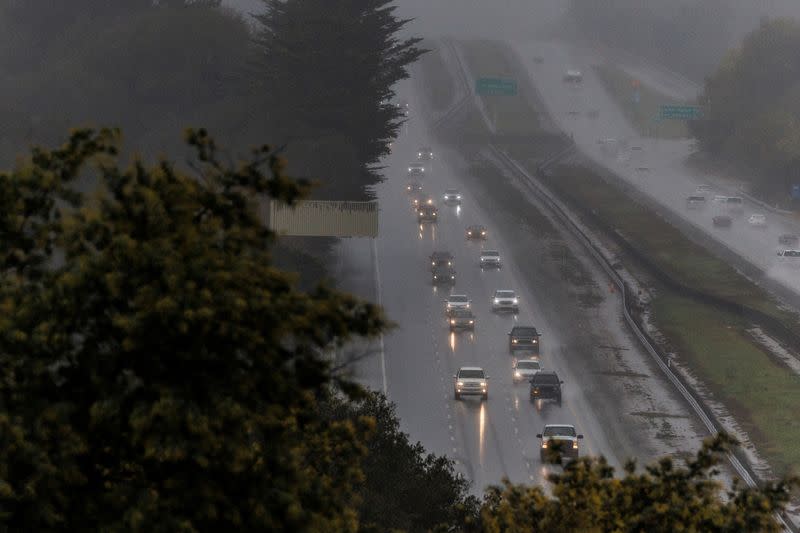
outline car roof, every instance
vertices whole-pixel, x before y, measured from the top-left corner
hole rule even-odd
[[[535,327],[531,326],[528,326],[518,325],[513,327],[511,331],[512,333],[517,330],[524,329],[528,329],[533,330],[535,335],[539,335],[539,334]]]
[[[457,298],[467,298],[469,297],[465,294],[450,294],[448,297],[448,299]]]
[[[445,193],[456,192],[457,194],[458,190],[459,189],[446,189]]]
[[[496,250],[491,249],[481,250],[481,254],[488,253],[500,253]]]
[[[459,368],[459,371],[466,370],[478,370],[483,371],[483,369],[484,368],[480,367],[463,366]]]
[[[503,292],[507,292],[514,293],[515,291],[511,289],[496,289],[495,293]]]

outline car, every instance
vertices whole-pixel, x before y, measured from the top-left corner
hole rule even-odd
[[[546,424],[541,433],[536,435],[540,442],[540,457],[543,463],[555,457],[547,452],[553,448],[558,451],[561,456],[576,458],[579,456],[579,440],[583,439],[583,435],[577,433],[574,426],[570,424]]]
[[[542,400],[555,400],[560,407],[562,398],[561,391],[562,382],[554,371],[548,371],[540,370],[533,375],[530,379],[530,397],[531,401]]]
[[[418,216],[418,222],[437,222],[438,212],[437,208],[433,205],[429,204],[424,204],[419,207],[417,212]]]
[[[786,233],[779,236],[778,240],[779,244],[786,246],[795,246],[800,242],[800,238],[797,234]]]
[[[492,311],[497,311],[510,310],[515,313],[519,311],[519,299],[513,290],[502,289],[500,290],[496,290],[492,298]]]
[[[519,350],[525,350],[538,355],[540,351],[540,335],[534,326],[514,326],[509,333],[509,353],[513,353]]]
[[[578,70],[567,70],[563,77],[563,81],[569,83],[578,83],[582,82],[582,73]]]
[[[454,189],[447,189],[443,196],[443,200],[445,204],[461,205],[462,197],[458,190]]]
[[[706,184],[701,184],[697,186],[695,190],[695,194],[704,195],[711,192],[712,191],[712,187],[710,185]]]
[[[408,165],[408,175],[413,176],[421,176],[425,174],[426,169],[424,164],[415,162]]]
[[[752,214],[748,220],[748,224],[753,227],[762,228],[766,228],[767,224],[766,216],[762,214]]]
[[[469,240],[485,240],[487,237],[487,231],[485,227],[481,225],[470,225],[466,230],[466,238]]]
[[[425,161],[429,161],[433,159],[433,152],[431,148],[427,146],[421,146],[418,151],[418,160]]]
[[[467,295],[463,294],[450,294],[446,299],[445,308],[448,313],[456,309],[471,309],[471,301]]]
[[[779,249],[777,252],[778,260],[778,264],[783,267],[787,267],[793,269],[800,268],[800,250],[790,249]]]
[[[713,225],[716,227],[730,227],[732,224],[732,220],[730,216],[724,215],[718,215],[713,217]]]
[[[438,266],[444,266],[453,267],[453,256],[450,252],[444,251],[435,251],[430,255],[431,265],[431,270]]]
[[[703,208],[706,204],[706,200],[705,196],[693,195],[686,198],[686,207],[689,209]]]
[[[744,207],[744,202],[743,198],[735,196],[730,196],[732,197],[727,197],[725,204],[728,210],[738,212],[742,211]]]
[[[413,181],[408,182],[406,189],[408,193],[417,192],[421,192],[423,187],[421,183],[420,182],[416,180],[411,180]]]
[[[410,107],[408,103],[405,101],[401,101],[399,102],[394,104],[396,109],[401,112],[404,116],[409,116],[409,111]]]
[[[419,208],[420,206],[427,205],[434,205],[433,199],[429,196],[422,194],[416,193],[413,198],[412,202],[415,208]]]
[[[464,329],[475,330],[475,317],[471,310],[462,308],[458,309],[453,309],[449,314],[448,322],[450,330],[454,331],[458,329]]]
[[[542,369],[539,361],[535,359],[523,359],[515,361],[512,368],[513,372],[513,382],[518,383],[522,381],[528,381],[537,373]]]
[[[497,250],[482,250],[480,254],[480,264],[481,268],[502,268],[501,256]]]
[[[466,367],[460,367],[456,375],[453,376],[454,380],[454,396],[455,400],[460,400],[462,396],[469,395],[480,395],[482,400],[488,400],[488,382],[489,378],[481,367]]]
[[[446,266],[438,266],[433,269],[432,274],[432,281],[434,285],[445,284],[455,284],[455,276],[456,272],[452,267]]]

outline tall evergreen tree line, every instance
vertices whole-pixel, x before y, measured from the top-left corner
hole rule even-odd
[[[397,17],[389,0],[264,0],[265,12],[257,17],[257,56],[254,62],[254,74],[265,101],[263,107],[269,120],[285,137],[291,151],[293,143],[299,152],[318,155],[316,169],[312,157],[304,159],[313,166],[301,171],[319,178],[322,186],[317,190],[318,195],[348,199],[371,197],[370,187],[379,180],[374,166],[388,151],[388,144],[398,133],[403,114],[392,104],[394,84],[408,76],[408,68],[424,51],[418,47],[419,38],[399,39],[398,34],[408,21]]]

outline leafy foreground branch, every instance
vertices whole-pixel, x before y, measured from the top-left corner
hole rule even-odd
[[[670,457],[665,457],[637,473],[635,462],[625,464],[623,477],[614,477],[614,470],[604,458],[580,458],[567,464],[562,473],[550,473],[551,495],[546,494],[542,487],[517,485],[504,481],[504,485],[488,488],[478,519],[463,524],[459,531],[506,532],[553,531],[608,532],[663,532],[686,531],[709,532],[781,532],[773,513],[783,510],[798,480],[790,479],[768,484],[758,489],[751,489],[735,481],[734,486],[723,494],[723,486],[715,478],[724,454],[735,441],[724,433],[706,440],[694,458],[683,467],[677,466]]]

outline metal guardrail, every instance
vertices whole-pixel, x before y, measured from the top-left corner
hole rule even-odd
[[[526,180],[544,202],[589,252],[619,289],[621,294],[623,315],[627,324],[664,374],[690,406],[706,428],[712,434],[719,432],[718,425],[683,379],[671,369],[668,357],[657,350],[653,341],[632,315],[628,287],[623,279],[610,262],[596,246],[580,226],[547,188],[536,178],[532,176],[516,161],[496,146],[490,145],[492,153],[508,166],[507,167]],[[737,473],[749,487],[757,487],[758,483],[746,460],[738,455],[742,453],[735,451],[727,454],[727,459]],[[568,154],[575,146],[571,146],[549,159],[539,167],[538,171],[543,172]],[[776,518],[787,531],[796,531],[793,524],[776,513]]]

